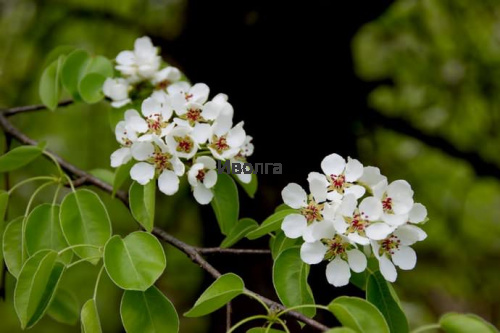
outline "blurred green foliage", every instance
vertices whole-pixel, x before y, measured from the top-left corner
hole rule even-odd
[[[353,54],[357,73],[364,80],[374,82],[376,87],[368,97],[369,105],[387,119],[397,118],[422,133],[423,137],[445,139],[427,141],[440,143],[446,142],[461,151],[474,153],[483,160],[500,166],[500,2],[492,0],[398,0],[378,19],[361,28],[353,41]],[[405,178],[415,187],[416,199],[428,206],[430,221],[424,228],[429,234],[428,240],[415,246],[420,260],[414,271],[401,273],[396,286],[414,324],[434,321],[438,315],[448,311],[474,312],[491,321],[498,327],[500,322],[500,183],[498,178],[476,176],[483,172],[480,165],[444,153],[439,145],[431,146],[393,130],[365,128],[359,142],[360,151],[363,162],[377,165],[393,179]]]

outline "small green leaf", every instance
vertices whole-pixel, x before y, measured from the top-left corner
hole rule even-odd
[[[240,185],[250,198],[254,198],[256,192],[258,187],[258,183],[257,176],[256,174],[252,174],[250,183],[245,183],[240,180],[235,174],[232,174],[237,183]]]
[[[347,327],[335,327],[337,328],[333,328],[325,332],[326,333],[354,333],[358,332]]]
[[[60,218],[62,230],[67,242],[70,246],[82,244],[88,244],[96,246],[104,246],[111,235],[111,223],[106,209],[103,203],[96,193],[86,189],[81,189],[67,195],[62,202],[60,210]],[[99,249],[88,247],[79,247],[72,250],[81,258],[100,257],[101,253]],[[89,262],[96,264],[100,259],[91,259]]]
[[[498,330],[491,324],[487,322],[482,318],[473,314],[467,314],[449,313],[442,316],[439,322],[443,330],[447,333],[468,333],[472,332],[477,333],[498,333]]]
[[[81,329],[82,333],[102,333],[101,325],[96,305],[94,299],[89,299],[83,306],[81,312]]]
[[[292,247],[280,253],[273,264],[273,283],[278,296],[281,301],[286,307],[290,307],[308,304],[316,304],[310,287],[307,282],[309,271],[309,266],[302,261],[300,257],[300,247]],[[313,317],[316,312],[316,308],[305,308],[296,310],[309,317]]]
[[[64,55],[60,55],[57,60],[54,61],[43,71],[39,85],[39,93],[42,103],[48,108],[53,111],[56,109],[58,104],[61,93],[61,89],[60,74],[62,66],[64,62],[65,57]]]
[[[275,211],[275,213],[280,211],[292,209],[291,207],[283,203],[279,205],[275,208],[274,213]]]
[[[330,310],[344,326],[361,333],[389,333],[390,331],[388,326],[383,316],[375,306],[361,298],[343,296],[337,298],[327,306]]]
[[[5,154],[0,157],[0,172],[9,172],[20,168],[30,163],[42,154],[43,150],[37,146],[20,146],[11,150]]]
[[[120,166],[116,169],[113,184],[113,191],[112,195],[114,196],[116,193],[128,178],[129,178],[130,170],[134,164],[134,161],[129,161],[129,162]]]
[[[233,228],[227,237],[223,241],[221,244],[221,248],[228,248],[232,246],[242,239],[251,231],[258,227],[258,223],[254,220],[250,218],[242,218],[238,222]]]
[[[68,246],[63,234],[62,231],[59,219],[59,205],[43,204],[33,209],[26,221],[25,232],[26,248],[29,255],[32,255],[41,250],[52,249],[50,250],[60,251]],[[61,261],[67,264],[71,261],[73,255],[71,251],[67,251],[60,256]]]
[[[144,291],[134,291],[126,290],[123,295],[121,302],[120,311],[123,325],[127,333],[175,333],[179,331],[179,319],[174,306],[162,292],[154,286]]]
[[[104,97],[102,90],[103,85],[106,79],[106,77],[101,74],[97,73],[88,73],[80,80],[78,88],[79,93],[83,100],[85,102],[89,104],[93,104],[101,101]]]
[[[112,77],[114,73],[113,65],[111,61],[105,57],[100,55],[98,56],[91,57],[87,68],[87,73],[97,73],[105,77],[105,78],[110,77]]]
[[[89,171],[89,175],[90,174],[105,182],[109,184],[113,184],[115,175],[116,174],[112,171],[111,170],[98,168],[99,169],[93,169]]]
[[[57,252],[50,250],[44,250],[38,252],[27,260],[23,266],[17,281],[14,293],[14,305],[23,329],[32,327],[42,318],[51,302],[63,273],[65,265],[57,261]]]
[[[244,282],[240,277],[233,273],[229,273],[221,276],[205,290],[205,291],[198,299],[192,309],[183,315],[189,317],[199,317],[210,313],[222,307],[236,297],[244,292]]]
[[[287,238],[283,231],[281,231],[276,234],[275,238],[270,238],[272,239],[270,248],[273,260],[277,258],[280,253],[289,248],[300,245],[301,241],[300,237],[296,239]]]
[[[80,313],[80,306],[78,301],[75,295],[70,291],[66,289],[59,288],[56,293],[53,300],[48,309],[47,312],[48,315],[55,320],[61,323],[71,325],[75,325],[78,321]]]
[[[134,219],[138,222],[144,227],[146,231],[151,232],[154,226],[155,210],[156,181],[150,181],[149,183],[143,186],[136,182],[133,182],[130,188],[129,193],[129,203],[131,212]]]
[[[68,55],[76,49],[76,47],[71,45],[63,45],[57,47],[50,51],[48,55],[45,58],[43,64],[43,68],[47,67],[48,65],[56,60],[62,55],[66,56]]]
[[[22,267],[23,262],[22,257],[22,233],[23,215],[15,219],[9,223],[5,229],[3,236],[3,252],[5,263],[9,272],[15,277],[18,277]]]
[[[388,283],[378,270],[369,276],[366,291],[366,299],[378,308],[385,318],[391,332],[405,333],[409,332],[409,327],[407,318],[397,301],[394,299],[389,287]]]
[[[273,328],[269,329],[260,327],[258,328],[253,328],[249,329],[246,333],[283,333],[285,332],[281,330],[271,329]]]
[[[4,267],[3,262],[4,258],[3,253],[3,237],[5,226],[5,220],[7,209],[9,199],[9,195],[7,191],[1,190],[0,191],[0,291],[3,285],[3,279],[4,275],[3,273]]]
[[[85,74],[90,60],[90,56],[87,51],[81,49],[77,49],[69,54],[66,58],[61,70],[61,80],[62,84],[67,91],[71,93],[71,94],[75,100],[81,100],[78,90],[79,83],[82,78]]]
[[[104,250],[104,263],[108,274],[112,281],[119,287],[126,290],[135,290],[144,291],[153,285],[163,272],[166,266],[166,257],[163,248],[157,238],[150,234],[145,232],[138,231],[130,234],[123,239],[117,235],[111,238],[107,243]]]
[[[290,214],[297,213],[297,210],[290,209],[286,210],[279,211],[273,214],[266,219],[259,227],[248,234],[247,238],[251,240],[259,238],[269,233],[280,229],[283,219]]]
[[[238,192],[234,181],[228,174],[223,173],[218,175],[218,179],[216,185],[213,187],[214,197],[211,202],[212,207],[214,211],[222,233],[226,236],[238,222],[239,208]]]

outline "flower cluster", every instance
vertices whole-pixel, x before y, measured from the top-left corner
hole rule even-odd
[[[397,180],[390,183],[377,167],[365,167],[357,160],[349,158],[347,160],[336,154],[331,154],[323,159],[321,166],[323,173],[311,172],[308,177],[310,195],[299,184],[292,183],[283,188],[282,195],[285,204],[298,211],[285,217],[281,227],[288,238],[303,238],[304,242],[301,247],[301,259],[308,264],[317,264],[325,260],[329,262],[326,268],[326,276],[329,283],[335,286],[343,286],[349,283],[351,271],[358,273],[363,272],[367,267],[367,257],[372,253],[378,261],[381,273],[389,282],[394,282],[397,277],[396,266],[404,270],[412,270],[416,264],[416,252],[409,246],[426,238],[426,233],[415,225],[427,221],[427,210],[422,204],[414,202],[412,189],[409,183],[403,180]]]
[[[118,123],[115,130],[116,138],[121,147],[111,155],[111,167],[117,167],[127,163],[134,158],[135,162],[130,171],[131,178],[143,185],[157,178],[159,191],[171,196],[179,190],[179,177],[187,173],[188,182],[192,187],[195,199],[201,204],[208,204],[213,198],[212,188],[217,183],[216,161],[229,159],[233,163],[244,163],[253,152],[252,138],[246,135],[242,121],[233,127],[233,108],[225,94],[218,94],[209,101],[209,88],[206,84],[198,83],[193,85],[181,80],[182,75],[178,69],[167,65],[163,68],[157,49],[148,37],[136,39],[134,51],[122,51],[116,58],[116,69],[121,73],[121,77],[107,79],[103,87],[104,94],[111,99],[113,107],[121,107],[134,101],[129,95],[141,96],[138,90],[142,89],[150,93],[142,101],[140,113],[134,109],[127,110],[123,120]],[[249,175],[241,174],[241,182],[250,183]]]

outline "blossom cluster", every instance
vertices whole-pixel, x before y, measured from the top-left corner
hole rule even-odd
[[[233,126],[233,108],[225,94],[218,94],[209,101],[209,87],[203,83],[192,84],[181,80],[183,74],[176,68],[162,63],[158,50],[147,36],[135,40],[134,51],[121,51],[116,58],[116,70],[122,73],[120,77],[106,79],[102,91],[112,102],[113,107],[120,108],[137,101],[128,96],[140,96],[148,92],[140,105],[140,112],[132,108],[125,111],[123,120],[118,123],[115,130],[116,138],[121,147],[111,154],[111,167],[118,167],[132,160],[136,162],[130,170],[130,177],[143,186],[157,178],[159,190],[167,195],[174,195],[178,190],[181,176],[187,173],[187,179],[192,188],[195,199],[201,204],[207,204],[213,199],[213,188],[217,181],[216,160],[229,160],[233,163],[244,163],[253,152],[252,138],[246,135],[242,122]],[[238,176],[242,182],[249,183],[252,175],[242,174]]]
[[[323,261],[328,261],[326,268],[326,276],[329,283],[335,286],[343,286],[349,283],[351,272],[362,273],[367,267],[367,259],[372,253],[379,263],[380,271],[387,281],[394,282],[397,277],[396,265],[403,270],[410,270],[415,267],[417,258],[411,245],[426,238],[426,234],[418,225],[427,221],[427,210],[422,204],[413,202],[414,191],[406,180],[397,180],[389,183],[386,177],[381,174],[379,169],[371,166],[365,167],[356,159],[345,159],[337,154],[332,154],[323,159],[321,166],[323,173],[311,172],[308,177],[310,195],[298,184],[290,183],[281,191],[285,204],[298,211],[285,217],[282,224],[282,229],[287,237],[296,239],[302,237],[304,241],[300,251],[301,259],[308,264],[317,264]]]

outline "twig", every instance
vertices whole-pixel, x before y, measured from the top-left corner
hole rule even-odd
[[[221,276],[221,273],[202,257],[201,253],[199,248],[187,244],[171,235],[162,229],[155,227],[152,232],[156,237],[172,245],[186,254],[192,261],[196,263],[213,277],[217,278]],[[108,184],[78,168],[72,164],[64,160],[56,154],[51,153],[65,171],[71,174],[78,179],[84,178],[86,184],[93,185],[107,192],[112,193],[113,189],[112,185]],[[36,141],[30,138],[13,126],[7,119],[4,114],[0,114],[0,126],[4,129],[5,133],[11,136],[20,142],[27,145],[38,145]],[[327,331],[328,327],[296,311],[291,311],[286,314],[303,322],[320,331]],[[245,289],[248,292],[254,293],[264,302],[271,307],[281,310],[287,309],[284,306],[267,298],[249,290]],[[116,193],[116,197],[128,206],[128,197],[125,192],[120,191]]]
[[[256,254],[270,254],[271,252],[270,250],[262,249],[238,249],[224,248],[217,247],[213,248],[199,248],[195,249],[200,253],[205,254],[247,254],[251,255]]]
[[[226,331],[229,331],[231,328],[231,321],[232,307],[231,302],[228,302],[226,306]]]
[[[28,112],[38,111],[47,109],[45,105],[41,104],[39,105],[34,105],[15,107],[6,109],[2,109],[0,110],[3,114],[4,116],[8,117],[16,114]],[[59,102],[58,106],[60,107],[69,105],[73,103],[73,100],[65,100],[60,102]]]

